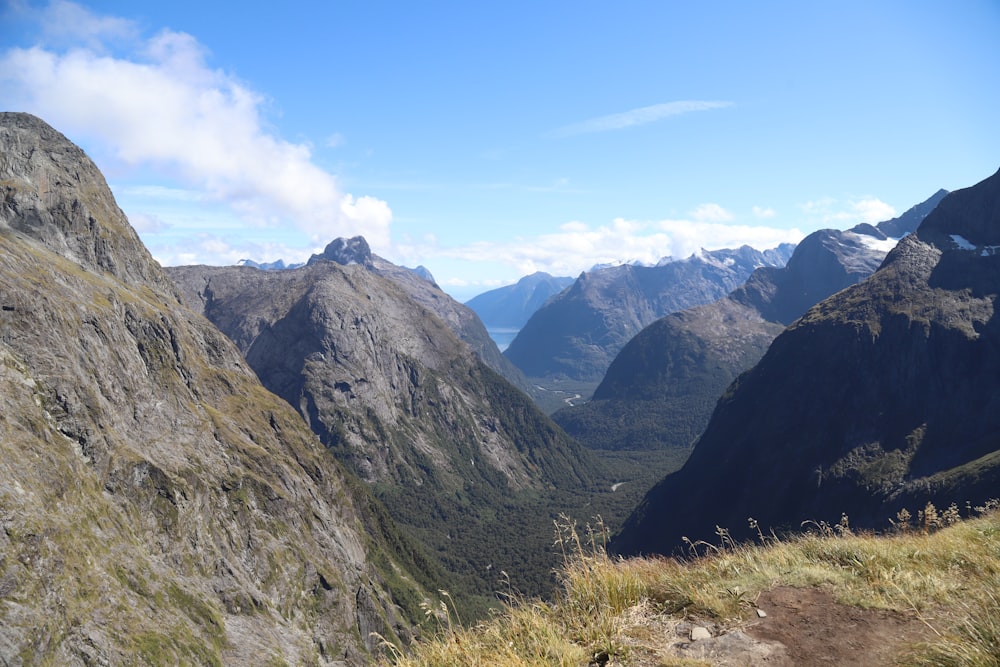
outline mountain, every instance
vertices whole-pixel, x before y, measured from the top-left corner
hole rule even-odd
[[[572,511],[551,493],[587,493],[599,480],[596,460],[535,407],[530,399],[490,368],[443,321],[373,256],[362,253],[345,262],[342,253],[334,261],[315,256],[306,267],[293,271],[265,272],[243,267],[175,267],[167,270],[184,292],[186,300],[201,311],[235,342],[265,386],[297,409],[328,448],[382,500],[395,520],[443,562],[461,588],[492,599],[499,568],[504,568],[524,591],[541,592],[538,582],[519,583],[522,576],[548,581],[553,553],[543,547],[533,554],[519,548],[527,538],[549,542],[552,528],[549,512],[527,512],[524,503],[549,503],[559,511]]]
[[[0,656],[4,664],[368,664],[373,631],[404,640],[426,589],[439,584],[430,561],[420,558],[363,486],[347,475],[288,404],[263,388],[234,345],[205,319],[182,306],[177,290],[145,248],[115,202],[102,175],[82,151],[42,121],[28,114],[4,113],[0,117],[0,516]]]
[[[670,553],[683,539],[714,540],[717,525],[731,530],[734,537],[746,536],[748,516],[767,529],[797,528],[803,520],[836,522],[843,512],[854,527],[881,528],[903,508],[914,514],[930,501],[940,508],[994,497],[1000,477],[1000,324],[995,313],[1000,291],[1000,172],[974,186],[945,196],[914,233],[903,238],[872,277],[819,303],[777,338],[757,365],[730,385],[684,467],[654,486],[611,545],[620,553]]]
[[[874,237],[849,231],[826,229],[812,233],[801,242],[785,266],[778,268],[766,267],[756,271],[728,297],[735,302],[749,307],[767,321],[788,325],[821,300],[842,289],[857,283],[876,271],[892,245],[872,243]]]
[[[859,226],[850,231],[820,230],[802,239],[784,267],[758,267],[743,285],[719,301],[664,316],[640,332],[620,351],[589,402],[559,410],[551,416],[561,427],[591,449],[635,451],[690,446],[706,427],[717,399],[740,373],[752,367],[763,355],[771,341],[806,310],[823,299],[870,276],[877,269],[894,243],[879,230],[888,227],[903,235],[911,233],[947,191],[941,190],[895,219],[874,225]]]
[[[323,253],[312,255],[307,264],[314,264],[321,261],[328,261],[347,266],[358,265],[373,273],[396,283],[413,299],[439,317],[456,335],[473,349],[484,362],[529,396],[533,396],[538,392],[518,368],[501,354],[482,322],[473,310],[453,299],[439,288],[428,271],[422,267],[411,269],[396,265],[374,254],[365,239],[359,236],[350,239],[338,238],[329,243]]]
[[[632,451],[690,447],[707,423],[716,400],[734,378],[759,360],[772,340],[784,329],[783,325],[765,320],[755,310],[727,298],[670,314],[649,325],[628,342],[612,363],[590,401],[559,410],[551,416],[564,430],[589,448],[597,450]]]
[[[584,273],[568,288],[553,298],[530,318],[504,354],[530,378],[563,377],[575,380],[598,382],[624,344],[644,327],[666,314],[715,300],[727,294],[745,281],[757,267],[784,265],[794,246],[786,245],[763,253],[747,246],[734,250],[704,251],[687,259],[653,267],[622,265]]]
[[[492,328],[501,328],[520,329],[537,310],[552,296],[559,293],[574,281],[570,277],[555,277],[543,272],[537,272],[522,278],[515,284],[491,290],[477,296],[466,302],[467,306],[477,313],[486,326]]]

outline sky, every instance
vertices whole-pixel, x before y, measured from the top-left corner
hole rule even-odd
[[[645,261],[746,244],[762,249],[797,240],[817,229],[890,219],[939,190],[969,187],[1000,168],[1000,4],[997,0],[785,2],[756,1],[386,2],[376,0],[266,3],[0,0],[0,109],[35,113],[82,147],[103,171],[119,204],[155,258],[165,265],[305,260],[336,237],[364,235],[375,253],[405,267],[426,266],[445,290],[461,301],[537,271],[572,277],[600,262]]]

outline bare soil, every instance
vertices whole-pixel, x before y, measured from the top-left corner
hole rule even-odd
[[[760,595],[756,605],[768,615],[743,630],[756,639],[783,644],[791,665],[875,666],[897,664],[898,657],[914,644],[933,639],[933,629],[914,612],[904,613],[875,609],[865,609],[837,603],[829,592],[821,588],[778,587]]]
[[[875,667],[903,664],[901,659],[913,645],[935,638],[934,630],[914,612],[907,613],[850,606],[838,603],[830,592],[822,588],[778,587],[760,594],[755,606],[767,615],[734,627],[723,627],[708,621],[702,623],[695,619],[683,621],[646,617],[642,632],[637,631],[628,664],[643,667],[670,665],[711,665],[715,667],[803,667],[829,665]],[[703,638],[693,639],[697,628]],[[591,665],[605,665],[601,660],[595,660]]]

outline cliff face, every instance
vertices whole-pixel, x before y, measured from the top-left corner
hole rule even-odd
[[[372,566],[370,557],[393,558],[379,543],[394,529],[368,508],[372,500],[349,484],[334,460],[286,403],[264,389],[234,346],[215,327],[180,304],[178,293],[136,237],[95,166],[74,145],[35,117],[7,113],[0,115],[0,398],[0,652],[7,664],[254,663],[277,659],[296,664],[365,664],[372,629],[394,636],[407,633],[394,599],[415,594],[419,588]]]
[[[980,184],[948,195],[913,234],[902,239],[872,277],[821,302],[777,338],[759,363],[729,387],[685,467],[653,488],[615,541],[615,548],[624,553],[672,551],[683,538],[712,539],[717,524],[744,535],[747,517],[757,518],[761,526],[795,527],[805,519],[834,521],[847,512],[853,526],[882,528],[904,506],[914,513],[930,500],[940,507],[954,502],[961,506],[995,496],[1000,474],[1000,392],[1000,327],[995,313],[1000,287],[1000,172]]]

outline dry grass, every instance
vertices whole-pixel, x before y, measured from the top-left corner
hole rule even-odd
[[[940,519],[946,513],[927,508],[918,514],[918,526],[900,523],[896,535],[853,534],[845,520],[838,526],[814,526],[820,530],[784,541],[762,535],[764,544],[732,544],[720,530],[721,546],[700,545],[701,554],[686,561],[653,558],[613,559],[604,554],[602,530],[595,530],[582,539],[575,525],[567,521],[558,525],[556,545],[564,555],[560,590],[552,604],[509,596],[509,603],[489,619],[470,628],[462,627],[443,603],[428,616],[438,623],[430,632],[432,638],[417,642],[406,654],[394,653],[392,662],[400,667],[515,665],[679,665],[696,663],[649,657],[658,655],[651,627],[688,618],[709,619],[724,626],[735,626],[751,616],[759,593],[776,586],[826,586],[841,603],[913,612],[932,628],[941,641],[920,648],[907,657],[907,664],[982,666],[1000,663],[1000,516],[994,506],[980,509],[981,516],[961,521]],[[927,510],[937,523],[927,521]]]

